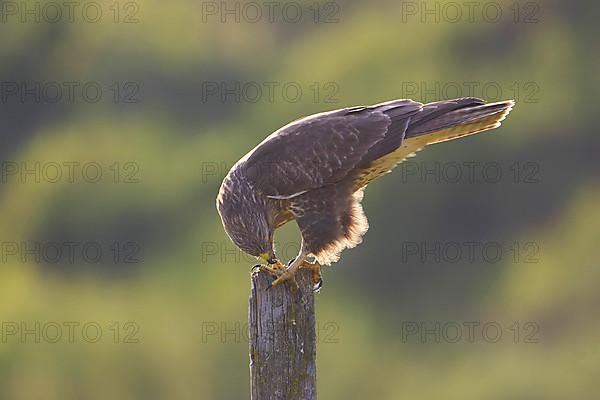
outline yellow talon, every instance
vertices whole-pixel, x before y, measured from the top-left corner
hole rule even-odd
[[[312,263],[304,260],[299,268],[304,269],[308,269],[311,273],[313,287],[315,291],[319,291],[323,283],[321,271],[321,265],[317,262]]]
[[[260,265],[255,265],[252,270],[252,272],[256,271],[257,270],[266,272],[272,276],[278,277],[281,276],[282,272],[282,267],[278,267],[274,265],[276,264],[271,265],[259,264]]]

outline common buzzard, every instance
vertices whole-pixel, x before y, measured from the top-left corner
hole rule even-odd
[[[300,267],[312,268],[315,284],[320,285],[320,265],[327,265],[338,260],[343,249],[353,247],[360,243],[368,228],[368,222],[361,205],[365,185],[388,172],[398,164],[427,145],[441,142],[496,128],[514,106],[514,100],[487,104],[478,98],[462,98],[425,104],[407,99],[394,100],[370,106],[351,107],[312,115],[292,122],[271,134],[235,164],[224,178],[217,197],[217,207],[226,233],[241,250],[266,262],[261,268],[276,276],[272,286],[288,280],[295,285],[295,274]],[[273,248],[273,231],[292,220],[296,220],[302,235],[301,249],[298,255],[285,267],[278,261]],[[314,256],[314,262],[307,262],[307,256]]]

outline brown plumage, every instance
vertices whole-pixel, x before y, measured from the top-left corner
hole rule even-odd
[[[273,230],[295,218],[302,235],[302,249],[292,266],[292,275],[307,255],[314,255],[319,263],[326,264],[337,261],[342,250],[359,244],[368,228],[368,222],[360,204],[365,186],[374,179],[388,172],[403,160],[428,145],[496,128],[514,106],[513,100],[488,104],[477,98],[464,98],[426,104],[404,99],[391,101],[371,106],[347,108],[313,115],[294,121],[273,133],[235,164],[224,179],[217,198],[217,207],[227,234],[236,245],[249,254],[274,262]]]

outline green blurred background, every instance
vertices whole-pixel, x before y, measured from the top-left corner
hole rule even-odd
[[[472,95],[491,101],[515,97],[517,105],[500,130],[432,147],[368,188],[364,203],[371,227],[362,245],[344,253],[340,262],[324,270],[325,285],[318,297],[318,392],[321,399],[375,398],[380,399],[593,399],[600,393],[600,304],[598,248],[600,241],[600,137],[598,130],[599,5],[595,1],[470,2],[339,1],[275,3],[270,22],[266,3],[115,1],[78,2],[70,19],[67,6],[42,2],[1,2],[0,38],[1,129],[0,238],[2,243],[0,389],[1,399],[238,399],[250,397],[246,325],[250,259],[237,252],[224,234],[213,203],[222,178],[233,163],[268,134],[291,120],[314,112],[405,97],[426,101]],[[288,225],[277,238],[282,258],[293,257],[297,244],[297,228]],[[467,243],[476,243],[472,258],[467,255]],[[474,175],[469,178],[467,165],[474,165]]]

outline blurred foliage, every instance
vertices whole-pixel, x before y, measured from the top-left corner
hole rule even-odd
[[[229,167],[267,134],[291,120],[318,111],[409,96],[425,102],[459,95],[447,83],[493,83],[503,90],[487,100],[516,97],[517,106],[499,131],[429,148],[410,161],[413,165],[476,162],[501,164],[504,175],[498,182],[426,180],[396,172],[370,186],[364,204],[372,226],[362,245],[346,252],[339,263],[324,271],[325,285],[319,296],[318,392],[322,399],[372,398],[527,399],[595,398],[599,390],[600,276],[597,249],[600,237],[600,137],[597,132],[598,52],[598,3],[551,0],[537,3],[536,23],[522,23],[528,2],[521,2],[518,23],[510,13],[515,1],[496,1],[506,15],[494,24],[475,13],[475,21],[435,21],[405,14],[402,1],[337,1],[336,23],[261,21],[255,23],[202,17],[206,2],[182,1],[178,3],[136,1],[138,23],[114,23],[109,1],[97,1],[105,13],[100,22],[23,22],[5,13],[8,2],[2,2],[0,83],[96,82],[104,89],[101,101],[20,101],[15,95],[0,104],[3,173],[8,163],[99,163],[104,176],[97,184],[63,178],[55,183],[10,175],[0,183],[0,236],[3,248],[0,312],[3,336],[0,345],[0,399],[227,399],[248,397],[248,355],[242,330],[246,320],[250,260],[236,251],[223,232],[213,202],[220,183]],[[416,256],[403,261],[403,242],[430,243],[501,242],[505,254],[499,262],[421,262]],[[503,339],[495,344],[477,337],[474,343],[403,338],[406,323],[496,322],[503,328]],[[100,242],[105,255],[100,262],[85,262],[78,252],[74,262],[53,263],[6,254],[5,243]],[[265,95],[255,102],[205,97],[205,83],[296,82],[305,92],[298,102],[285,101],[278,91],[272,103]],[[90,344],[77,329],[73,344],[64,336],[56,343],[6,333],[12,326],[70,322],[99,324],[102,340]],[[293,257],[298,230],[288,225],[277,238],[284,257]],[[510,327],[517,321],[524,336],[526,322],[535,323],[537,343],[515,342]],[[509,246],[535,243],[537,263],[527,263],[522,253],[515,262]],[[512,178],[514,163],[536,165],[535,183]],[[135,84],[137,103],[123,103],[127,82]],[[405,93],[423,84],[433,89],[437,81],[448,91]],[[123,263],[126,242],[135,244],[135,263]],[[206,335],[208,326],[238,331],[224,336]],[[135,183],[125,183],[129,163],[135,163]],[[328,82],[335,84],[334,103],[325,102]],[[113,262],[110,246],[119,242],[119,262]],[[124,343],[124,336],[135,328],[136,343]],[[110,88],[117,81],[120,91],[117,103]],[[321,91],[316,100],[309,88],[316,82]],[[307,13],[314,1],[296,2]],[[427,2],[430,8],[447,6],[448,2]],[[34,8],[37,1],[25,1],[19,6]]]

